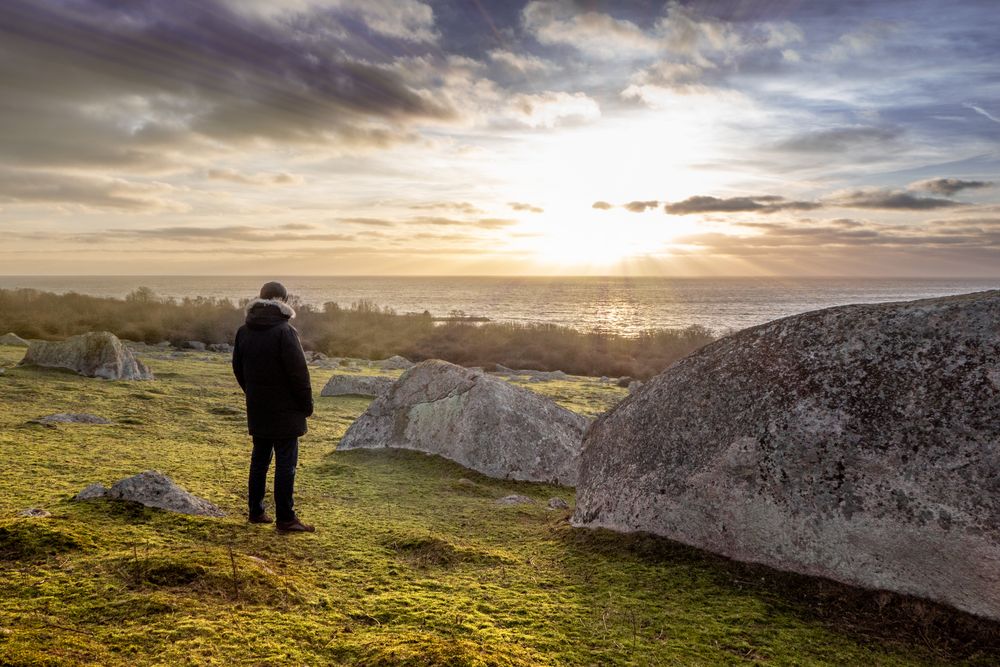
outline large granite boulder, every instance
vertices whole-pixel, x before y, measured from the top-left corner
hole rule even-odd
[[[594,423],[585,439],[573,524],[624,531],[648,531],[737,559],[867,587],[930,598],[979,615],[1000,619],[1000,290],[924,301],[839,307],[786,318],[730,335],[675,363]]]
[[[351,426],[338,445],[338,450],[387,447],[411,449],[439,455],[491,477],[575,485],[582,435],[588,420],[555,404],[551,400],[478,371],[437,360],[430,360],[418,364],[403,374],[384,396],[377,398]]]
[[[28,347],[30,343],[16,334],[12,333],[8,333],[0,336],[0,345],[16,346],[21,347]]]
[[[188,492],[162,473],[154,470],[150,470],[118,481],[108,489],[99,484],[90,484],[73,499],[81,501],[103,498],[136,502],[146,506],[183,514],[216,517],[224,516],[222,510],[212,503]]]
[[[116,380],[154,380],[152,372],[140,361],[135,358],[131,350],[110,332],[91,332],[56,342],[40,341],[32,341],[20,364],[73,370],[84,376]]]
[[[351,395],[374,397],[378,397],[387,393],[395,379],[387,376],[363,376],[334,374],[321,391],[321,396],[328,397]]]

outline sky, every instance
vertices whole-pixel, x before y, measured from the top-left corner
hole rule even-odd
[[[709,0],[704,2],[403,0],[2,0],[0,9],[0,274],[546,275],[1000,277],[1000,15],[995,1]]]

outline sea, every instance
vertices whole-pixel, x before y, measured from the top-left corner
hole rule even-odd
[[[1000,279],[689,278],[633,277],[397,277],[277,276],[300,302],[319,307],[331,301],[346,307],[362,300],[403,313],[427,311],[438,317],[461,315],[505,322],[558,324],[582,330],[602,330],[632,336],[649,329],[701,326],[722,334],[793,314],[844,304],[900,301],[1000,289]],[[203,296],[228,299],[236,302],[254,296],[262,283],[276,278],[272,276],[0,276],[0,288],[30,288],[59,293],[74,292],[90,295],[121,298],[140,286],[151,288],[158,296],[178,298]]]

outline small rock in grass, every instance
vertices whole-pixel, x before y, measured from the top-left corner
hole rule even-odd
[[[48,415],[32,421],[37,423],[46,424],[67,423],[88,424],[105,425],[113,423],[102,417],[85,413],[58,413],[56,414]]]
[[[206,344],[200,341],[186,341],[183,345],[184,348],[193,350],[198,351],[206,351]]]
[[[569,505],[564,499],[557,497],[551,497],[548,502],[548,508],[554,510],[562,510],[569,509]]]
[[[534,502],[531,498],[523,495],[512,494],[497,500],[495,504],[507,506],[511,506],[525,504],[530,504]]]
[[[475,483],[471,480],[467,478],[458,478],[457,485],[470,487],[475,486]]]
[[[107,493],[107,488],[103,485],[99,483],[92,483],[79,492],[74,498],[75,501],[85,501],[105,497]]]
[[[21,511],[17,514],[18,517],[41,518],[45,518],[51,516],[50,512],[43,509],[37,508],[28,508]]]

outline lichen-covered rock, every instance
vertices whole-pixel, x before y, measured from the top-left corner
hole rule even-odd
[[[104,494],[105,498],[136,502],[146,506],[184,514],[215,517],[221,517],[225,515],[220,508],[205,499],[195,496],[173,482],[169,477],[155,470],[150,470],[118,481]]]
[[[361,376],[336,374],[332,376],[321,391],[321,396],[328,397],[350,395],[377,397],[386,394],[395,380],[391,377],[383,376]]]
[[[564,499],[557,497],[553,497],[548,500],[547,507],[553,510],[564,510],[569,509],[569,504]]]
[[[587,420],[534,393],[483,373],[438,360],[421,362],[402,375],[384,396],[377,398],[351,426],[338,445],[338,450],[386,447],[412,449],[442,456],[491,477],[574,485],[576,481],[582,436]]]
[[[33,508],[27,508],[18,512],[16,516],[27,518],[46,518],[51,516],[50,512],[46,510],[32,507]]]
[[[401,356],[396,355],[376,363],[384,370],[406,370],[413,367],[416,364]]]
[[[595,422],[586,438],[573,524],[624,531],[648,531],[737,559],[862,586],[927,597],[985,617],[1000,618],[1000,291],[912,302],[838,307],[782,319],[728,336],[676,363]]]
[[[152,372],[140,361],[135,358],[131,350],[110,332],[92,332],[75,336],[59,342],[32,341],[20,364],[73,370],[84,376],[116,380],[154,380]]]
[[[12,333],[8,333],[0,336],[0,345],[24,347],[28,347],[30,343],[16,334]]]

